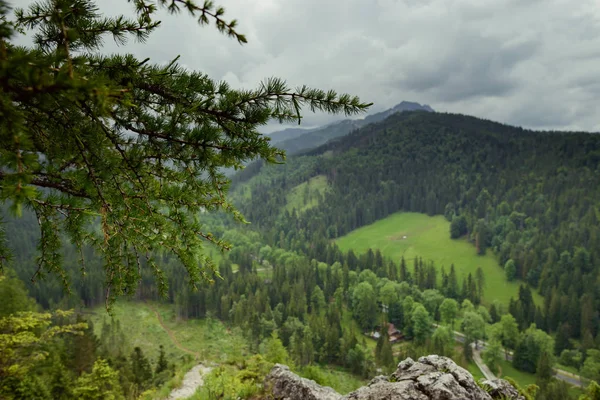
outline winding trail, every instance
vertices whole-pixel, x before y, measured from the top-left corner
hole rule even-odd
[[[200,360],[200,354],[196,352],[190,350],[184,347],[178,340],[172,330],[167,327],[164,323],[161,316],[156,309],[146,302],[146,306],[154,313],[160,325],[167,334],[175,346],[182,351],[190,355],[194,356],[195,360]]]
[[[194,394],[198,388],[204,384],[204,376],[210,372],[213,369],[201,363],[195,366],[186,373],[179,388],[173,389],[169,395],[168,400],[175,400],[188,398]],[[152,305],[145,301],[146,306],[153,312],[163,330],[166,332],[173,343],[178,349],[188,354],[193,356],[197,362],[200,358],[200,354],[184,347],[178,340],[175,335],[174,332],[165,325],[159,313]]]

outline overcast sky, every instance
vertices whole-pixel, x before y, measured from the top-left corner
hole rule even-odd
[[[216,0],[226,8],[226,17],[239,19],[239,31],[247,35],[249,43],[242,46],[211,28],[201,28],[185,14],[164,17],[162,27],[144,45],[130,44],[124,48],[142,58],[149,56],[156,62],[164,62],[181,54],[181,63],[187,67],[205,72],[215,79],[225,79],[234,87],[254,87],[266,77],[277,76],[285,79],[293,86],[304,84],[359,95],[363,101],[375,102],[371,112],[383,110],[405,100],[427,103],[436,110],[468,114],[520,126],[541,129],[600,130],[600,0],[253,0]],[[125,0],[98,0],[100,7],[110,14],[131,13],[131,5]],[[335,120],[341,117],[307,114],[303,125],[312,126]],[[14,5],[27,5],[31,0],[8,0]]]

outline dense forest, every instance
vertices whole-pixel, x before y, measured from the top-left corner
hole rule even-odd
[[[593,347],[599,331],[600,227],[598,221],[600,190],[600,136],[586,133],[534,132],[460,115],[415,112],[394,115],[381,123],[371,125],[292,160],[282,168],[251,166],[237,177],[239,205],[243,213],[262,232],[269,242],[285,248],[293,248],[324,261],[322,248],[334,238],[400,210],[444,215],[451,223],[450,235],[455,239],[466,234],[481,255],[490,250],[496,254],[509,279],[522,279],[544,296],[543,317],[538,320],[539,326],[549,332],[568,331],[571,338],[579,339],[588,347]],[[329,186],[319,197],[315,206],[300,211],[285,209],[286,195],[292,188],[318,175],[326,175]],[[535,313],[527,312],[521,316],[525,325],[535,320]]]
[[[275,363],[284,363],[301,375],[349,393],[376,375],[393,371],[398,361],[433,353],[450,357],[477,377],[506,376],[526,400],[600,399],[600,169],[600,135],[574,132],[535,132],[462,115],[435,113],[429,106],[405,101],[386,111],[351,120],[374,105],[351,94],[301,85],[293,88],[277,76],[239,90],[188,67],[202,60],[170,53],[171,48],[136,50],[123,49],[131,39],[144,44],[162,26],[161,18],[182,13],[243,45],[249,40],[219,4],[189,0],[130,0],[128,11],[115,6],[106,17],[99,0],[26,1],[26,9],[12,8],[12,1],[0,0],[0,369],[0,399],[161,400],[181,389],[192,399],[273,398],[263,379]],[[342,237],[402,211],[437,221],[447,243],[465,246],[489,262],[463,270],[461,261],[435,262],[422,255],[390,257],[383,248],[342,248]],[[272,122],[300,124],[305,109],[348,118],[311,130],[290,129],[267,137],[260,129]],[[490,266],[505,278],[515,298],[500,301],[486,296],[493,283]],[[109,37],[125,51],[111,53],[103,46]],[[242,169],[230,182],[226,175]],[[186,387],[188,371],[195,382]]]
[[[184,268],[171,256],[159,255],[163,275],[168,283],[168,300],[180,318],[217,318],[231,326],[242,328],[252,351],[266,353],[275,346],[284,348],[272,361],[283,361],[307,369],[312,363],[340,365],[361,376],[370,377],[379,369],[390,370],[399,359],[433,353],[448,355],[466,366],[471,356],[471,346],[456,347],[454,330],[460,330],[470,341],[487,340],[486,363],[493,368],[506,356],[501,349],[513,351],[512,364],[519,370],[538,374],[538,399],[564,398],[565,388],[561,382],[550,382],[548,371],[557,361],[591,379],[600,379],[600,356],[598,332],[598,228],[597,224],[598,158],[599,138],[590,134],[536,133],[463,116],[415,112],[398,114],[273,168],[254,163],[236,177],[232,193],[251,225],[245,228],[223,215],[205,215],[204,222],[217,236],[233,244],[233,249],[222,257],[213,283],[191,289]],[[518,296],[508,304],[482,302],[486,272],[480,268],[475,275],[459,277],[453,266],[442,268],[423,258],[394,260],[385,258],[376,248],[363,254],[341,252],[332,239],[401,209],[445,216],[451,223],[448,235],[469,237],[478,253],[495,252],[509,279],[523,280]],[[99,306],[105,297],[101,266],[92,260],[82,275],[77,262],[79,255],[67,246],[63,254],[73,294],[66,296],[60,279],[50,277],[28,287],[35,300],[47,309]],[[7,219],[7,236],[15,252],[15,269],[23,281],[35,275],[36,220],[27,212],[22,219]],[[327,191],[303,193],[301,209],[287,206],[289,193],[297,186],[318,175],[327,177]],[[410,341],[393,351],[388,335],[380,335],[374,352],[370,351],[363,333],[384,332],[390,322]],[[142,279],[133,299],[161,301],[153,273],[142,268]],[[543,305],[534,304],[532,290],[539,290],[544,296]]]

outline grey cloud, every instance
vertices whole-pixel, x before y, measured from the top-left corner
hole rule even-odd
[[[239,18],[239,29],[248,36],[249,44],[242,46],[218,33],[214,28],[202,28],[183,14],[177,17],[164,17],[162,28],[144,45],[136,44],[125,48],[140,57],[150,56],[157,62],[166,62],[181,53],[181,64],[205,72],[215,79],[226,79],[237,87],[252,88],[266,77],[277,76],[287,79],[291,86],[304,84],[356,94],[365,100],[375,102],[374,111],[390,107],[402,100],[410,100],[429,104],[437,110],[469,114],[506,123],[541,129],[581,129],[598,131],[600,85],[597,76],[600,64],[600,9],[594,0],[376,0],[216,0],[226,7],[228,18]],[[114,15],[132,10],[126,0],[98,0],[102,9]],[[310,126],[330,122],[335,116],[306,114],[303,124]],[[18,0],[19,5],[31,0]],[[109,43],[110,51],[117,48]]]

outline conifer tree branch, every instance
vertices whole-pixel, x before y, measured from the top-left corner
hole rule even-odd
[[[185,268],[192,286],[217,277],[215,265],[202,251],[209,242],[225,252],[231,245],[206,230],[201,223],[201,212],[223,210],[240,222],[245,220],[227,199],[228,181],[219,169],[229,167],[241,167],[245,161],[257,158],[276,163],[285,155],[257,130],[274,118],[282,122],[300,122],[302,109],[350,115],[365,111],[370,105],[348,95],[302,87],[291,90],[282,79],[269,78],[253,90],[236,90],[203,74],[181,68],[176,57],[167,66],[155,65],[147,58],[140,60],[129,54],[101,55],[102,38],[110,34],[121,45],[132,35],[142,42],[161,25],[154,19],[161,6],[173,14],[185,9],[203,25],[212,21],[218,30],[244,44],[247,39],[237,31],[237,22],[224,20],[224,10],[210,1],[199,3],[189,0],[132,0],[138,18],[102,17],[94,0],[41,0],[24,10],[16,10],[16,27],[35,33],[35,47],[18,47],[11,42],[15,27],[0,20],[0,158],[0,201],[12,203],[13,213],[20,216],[22,205],[32,208],[37,216],[40,232],[38,267],[34,279],[49,273],[58,275],[68,288],[68,282],[60,257],[60,247],[68,240],[81,252],[84,246],[91,246],[104,262],[107,307],[120,295],[134,292],[140,278],[141,256],[156,275],[162,295],[166,287],[160,265],[153,258],[157,251],[165,250],[175,255]],[[7,257],[0,231],[0,264]],[[8,11],[0,0],[0,15],[7,15]]]

